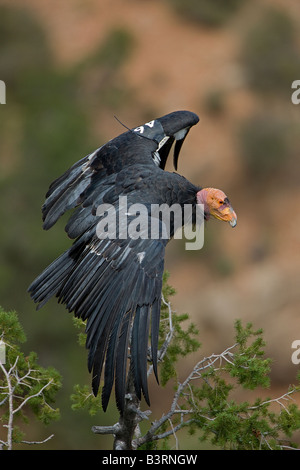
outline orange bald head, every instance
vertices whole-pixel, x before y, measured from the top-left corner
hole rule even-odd
[[[224,192],[218,189],[214,188],[204,188],[197,193],[197,203],[204,205],[205,218],[208,219],[210,215],[211,215],[217,219],[224,221],[229,222],[232,227],[235,227],[237,223],[237,218],[236,214],[233,209],[228,198]]]

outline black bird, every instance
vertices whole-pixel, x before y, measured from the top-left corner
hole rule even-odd
[[[72,246],[60,256],[37,277],[28,289],[33,300],[41,307],[54,295],[71,312],[86,321],[86,346],[88,350],[88,368],[92,375],[92,386],[95,397],[98,392],[102,370],[105,363],[102,408],[106,410],[114,382],[117,407],[122,414],[124,407],[128,350],[130,346],[130,366],[133,374],[135,390],[140,400],[142,392],[148,405],[147,368],[148,338],[151,330],[151,353],[154,372],[157,379],[157,356],[162,284],[164,265],[165,246],[174,233],[174,220],[168,237],[158,236],[123,237],[119,226],[114,235],[99,233],[99,221],[104,221],[107,216],[106,208],[114,207],[116,216],[121,217],[119,198],[125,195],[128,206],[139,203],[146,207],[148,222],[154,221],[150,206],[165,204],[169,206],[191,204],[194,210],[199,204],[204,204],[204,217],[207,221],[211,215],[235,226],[237,218],[226,195],[218,189],[197,187],[177,173],[171,173],[164,170],[171,147],[174,142],[174,166],[177,170],[178,157],[183,142],[191,127],[199,122],[198,115],[188,111],[176,111],[121,134],[76,163],[59,178],[50,185],[42,210],[44,230],[50,229],[67,210],[76,208],[65,227],[68,236],[75,240]],[[127,229],[133,218],[129,210],[126,221]],[[159,217],[160,235],[163,228]]]

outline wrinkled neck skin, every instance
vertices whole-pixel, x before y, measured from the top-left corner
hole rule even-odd
[[[196,193],[196,196],[197,204],[203,204],[204,208],[204,219],[207,220],[210,218],[210,212],[209,207],[207,201],[207,192],[204,188]]]

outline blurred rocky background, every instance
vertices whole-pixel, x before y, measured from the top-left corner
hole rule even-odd
[[[191,131],[181,153],[178,171],[196,184],[222,188],[228,195],[239,217],[236,229],[212,220],[206,227],[204,248],[199,251],[185,251],[183,241],[172,241],[167,250],[166,268],[170,273],[169,283],[178,290],[172,306],[177,312],[188,312],[198,328],[202,349],[183,362],[180,368],[180,377],[202,356],[220,352],[234,342],[234,320],[238,318],[265,330],[266,354],[273,360],[270,390],[260,392],[262,396],[280,396],[295,379],[298,367],[291,362],[292,342],[300,337],[300,210],[299,161],[300,141],[299,125],[300,107],[291,102],[292,82],[300,78],[300,9],[299,0],[95,0],[74,0],[69,2],[26,0],[0,0],[0,79],[6,83],[6,104],[0,106],[0,186],[1,190],[0,259],[0,303],[6,310],[17,310],[28,337],[27,348],[37,351],[41,364],[55,366],[63,375],[63,386],[58,402],[63,418],[50,429],[56,435],[44,448],[78,449],[111,448],[111,439],[93,435],[89,428],[94,424],[113,424],[116,418],[115,407],[111,404],[107,413],[90,419],[85,412],[72,412],[70,398],[75,383],[90,383],[85,351],[77,345],[77,331],[73,328],[71,315],[53,300],[38,313],[25,290],[34,277],[70,244],[64,232],[65,217],[48,233],[41,228],[41,208],[48,185],[75,162],[124,130],[114,116],[130,128],[174,110],[187,109],[200,115],[200,124]],[[172,387],[162,390],[153,382],[151,393],[153,421],[169,405]],[[198,440],[182,436],[181,449],[198,448]],[[32,423],[30,433],[38,441],[45,431]]]

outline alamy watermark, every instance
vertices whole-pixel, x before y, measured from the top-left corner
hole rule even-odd
[[[6,86],[4,81],[0,80],[0,104],[6,104]]]
[[[293,104],[298,105],[300,102],[300,80],[294,80],[292,83],[291,88],[295,89],[291,96],[291,100]]]
[[[294,340],[292,343],[291,348],[296,350],[292,353],[291,359],[293,364],[297,365],[300,364],[300,340]]]
[[[5,364],[6,360],[6,346],[3,340],[0,340],[0,364]]]
[[[198,250],[202,248],[204,244],[204,206],[200,204],[195,205],[189,204],[182,205],[176,203],[171,206],[167,204],[144,204],[140,203],[128,204],[127,196],[120,196],[118,204],[114,205],[108,204],[102,204],[98,206],[96,214],[100,219],[96,228],[96,232],[99,239],[128,239],[170,239],[170,238],[186,240],[185,246],[186,250]]]

